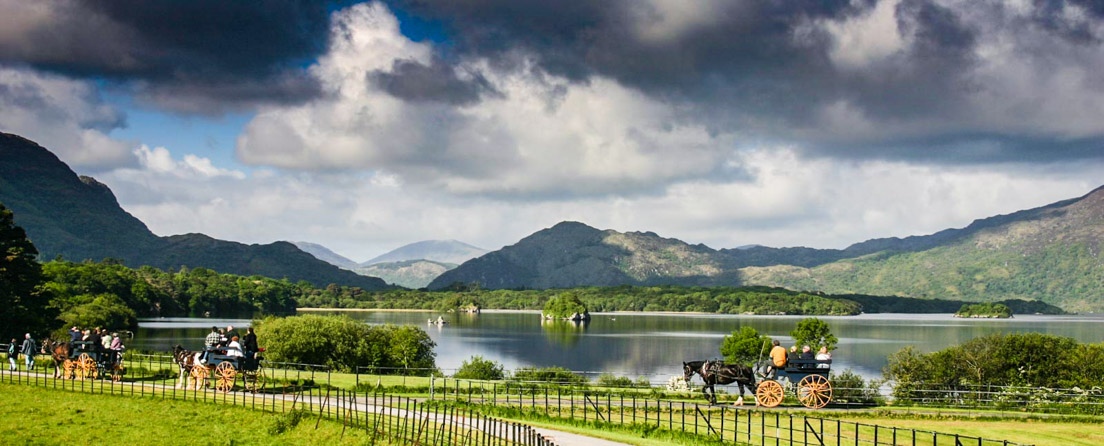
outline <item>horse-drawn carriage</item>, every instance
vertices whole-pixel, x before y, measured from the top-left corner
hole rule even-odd
[[[817,409],[825,407],[832,399],[832,387],[828,378],[830,370],[831,360],[790,359],[784,368],[775,370],[774,375],[766,377],[758,384],[755,394],[758,404],[765,407],[776,407],[784,400],[786,387],[792,389],[796,395],[799,402],[804,406],[811,409]]]
[[[57,344],[66,348],[53,348],[51,353],[54,357],[55,361],[60,360],[60,368],[65,378],[92,379],[109,375],[113,381],[120,381],[125,371],[121,352],[104,348],[96,343],[87,341],[75,341],[68,344]]]
[[[205,349],[206,361],[195,363],[191,368],[191,376],[195,383],[205,383],[209,377],[213,382],[215,389],[225,392],[232,390],[240,374],[242,378],[244,388],[252,393],[261,390],[264,385],[264,372],[261,363],[263,358],[259,352],[250,352],[243,354],[238,351],[232,351],[225,347],[210,347]]]
[[[692,361],[683,363],[684,377],[688,383],[694,374],[700,376],[705,384],[702,389],[702,394],[713,404],[717,403],[714,386],[734,383],[738,385],[740,396],[736,404],[742,404],[744,391],[753,389],[757,404],[766,407],[776,407],[784,400],[786,387],[790,387],[795,393],[799,402],[806,407],[813,409],[822,408],[830,402],[832,395],[832,387],[828,378],[830,370],[831,360],[811,360],[791,359],[784,368],[776,370],[769,376],[763,376],[756,386],[756,374],[751,368],[742,364],[726,364],[721,361]]]

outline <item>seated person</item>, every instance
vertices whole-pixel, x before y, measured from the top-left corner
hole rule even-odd
[[[773,339],[772,344],[772,348],[769,353],[769,357],[763,375],[767,377],[773,377],[776,370],[785,367],[787,360],[787,350],[780,345],[779,341]]]
[[[226,355],[234,357],[244,357],[238,336],[233,336],[230,341],[226,347]]]
[[[831,354],[827,350],[826,346],[822,346],[815,357],[816,361],[831,361]],[[830,368],[830,364],[826,363],[819,363],[816,368]]]

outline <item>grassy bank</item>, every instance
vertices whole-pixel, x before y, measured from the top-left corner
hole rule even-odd
[[[214,444],[259,445],[279,444],[292,445],[324,444],[333,445],[362,445],[373,441],[364,431],[343,428],[342,424],[308,415],[276,414],[227,405],[147,398],[86,394],[19,385],[0,384],[0,394],[4,395],[4,404],[0,406],[0,436],[6,444],[66,445],[79,444]],[[383,439],[377,439],[376,444],[392,444]]]

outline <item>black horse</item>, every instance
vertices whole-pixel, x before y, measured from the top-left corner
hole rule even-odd
[[[695,373],[699,375],[705,384],[702,389],[703,394],[712,405],[717,403],[714,386],[718,384],[723,385],[737,383],[740,391],[740,402],[744,396],[745,388],[754,396],[756,383],[755,375],[751,368],[741,364],[725,364],[721,361],[692,361],[683,363],[684,377],[688,383]]]

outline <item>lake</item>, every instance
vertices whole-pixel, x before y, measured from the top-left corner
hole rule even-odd
[[[542,323],[538,312],[486,311],[480,314],[451,314],[443,316],[450,323],[440,326],[427,324],[427,318],[437,318],[439,313],[421,312],[371,311],[345,312],[312,310],[311,314],[345,314],[369,324],[410,324],[423,328],[436,343],[437,365],[448,375],[475,354],[502,364],[508,370],[529,366],[559,366],[595,377],[604,372],[635,379],[643,377],[654,383],[665,383],[670,376],[681,374],[681,361],[717,358],[722,338],[745,324],[789,346],[793,342],[788,334],[804,316],[772,316],[630,313],[594,313],[589,324],[577,326],[566,322]],[[833,371],[849,369],[866,378],[880,378],[888,356],[911,344],[923,352],[935,351],[992,333],[1037,332],[1070,337],[1086,343],[1104,342],[1104,315],[1045,316],[1041,315],[1019,315],[1011,319],[959,319],[947,314],[866,314],[858,316],[820,316],[839,339],[838,349],[833,352]],[[127,345],[131,348],[167,351],[178,343],[192,349],[198,348],[212,325],[223,327],[231,323],[243,331],[249,320],[221,319],[166,318],[142,320],[135,337]]]

